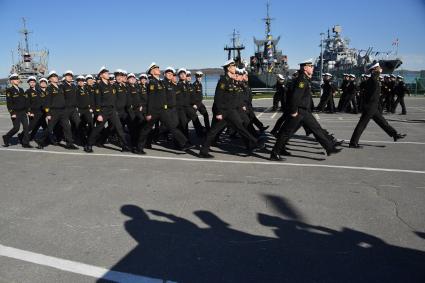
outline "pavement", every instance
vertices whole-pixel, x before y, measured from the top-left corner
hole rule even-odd
[[[197,159],[197,148],[188,153],[176,151],[169,145],[157,145],[144,156],[122,153],[116,148],[94,148],[94,154],[86,154],[82,149],[70,151],[58,146],[49,146],[42,150],[24,149],[19,145],[0,148],[0,282],[425,282],[425,98],[407,97],[408,115],[389,114],[384,116],[396,130],[408,136],[395,143],[372,120],[361,138],[362,149],[349,149],[347,143],[342,145],[343,152],[329,157],[314,139],[305,137],[302,128],[287,147],[292,154],[285,162],[278,163],[267,160],[275,139],[269,135],[268,150],[249,155],[238,141],[212,148],[213,160]],[[340,139],[349,140],[360,115],[351,114],[329,114],[319,113],[317,117],[320,124]],[[257,116],[267,125],[273,126],[280,113],[271,111],[271,99],[254,100]],[[5,106],[0,106],[0,131],[3,135],[12,126]]]

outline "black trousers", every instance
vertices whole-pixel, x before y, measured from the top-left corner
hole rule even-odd
[[[28,121],[27,114],[25,110],[21,110],[23,111],[16,111],[16,118],[11,118],[13,126],[11,130],[5,134],[6,138],[9,139],[13,137],[19,130],[20,128],[21,123],[23,128],[23,132],[22,144],[29,144],[29,140]]]
[[[198,104],[197,105],[197,111],[203,116],[204,124],[205,127],[208,131],[210,128],[210,124],[209,115],[207,110],[204,104],[202,103]]]
[[[186,114],[185,108],[183,106],[179,106],[176,108],[169,109],[168,108],[167,113],[169,117],[169,123],[172,125],[168,125],[167,128],[170,127],[177,127],[181,132],[185,134],[186,138],[188,138],[188,129],[187,124],[189,123],[189,119]],[[178,118],[177,119],[177,120],[174,119]]]
[[[29,127],[28,132],[29,130],[29,136],[30,140],[34,140],[35,137],[40,127],[43,127],[44,131],[47,127],[47,124],[45,118],[46,117],[43,111],[39,110],[31,112],[35,115],[32,117],[30,117]]]
[[[359,112],[363,112],[364,106],[364,94],[362,93],[360,93],[357,98],[358,106],[358,108]]]
[[[348,108],[350,105],[351,102],[351,109],[352,109],[354,113],[358,113],[357,103],[356,99],[356,95],[353,93],[351,94],[347,94],[346,99],[342,102],[341,109],[340,111],[344,112],[348,111]]]
[[[124,130],[126,126],[129,131],[134,117],[134,113],[132,110],[128,111],[125,109],[119,109],[117,111],[119,119]]]
[[[324,149],[328,151],[333,149],[333,145],[329,138],[324,134],[324,131],[312,114],[312,113],[304,109],[298,108],[298,114],[295,118],[289,115],[282,126],[280,131],[275,145],[273,151],[279,154],[289,140],[299,127],[300,123],[301,123],[313,133],[317,141],[321,144]]]
[[[146,121],[143,112],[138,110],[135,110],[134,113],[134,117],[132,120],[129,130],[131,142],[132,147],[136,147],[138,143],[139,135],[141,129]]]
[[[273,109],[278,109],[279,105],[279,102],[282,108],[283,106],[283,97],[281,93],[277,92],[276,91],[273,97]]]
[[[195,131],[198,136],[202,136],[203,132],[203,128],[201,123],[200,122],[195,109],[191,106],[188,106],[184,107],[184,110],[188,119],[188,122],[191,121],[192,121]],[[185,126],[185,131],[187,131],[187,136],[188,134],[188,124],[187,122]]]
[[[63,134],[67,143],[73,143],[73,139],[71,129],[71,125],[66,112],[65,109],[51,109],[49,113],[45,115],[49,115],[52,117],[51,118],[48,122],[48,126],[46,130],[44,130],[39,141],[39,143],[43,144],[47,144],[48,139],[53,140],[53,132],[55,128],[55,126],[59,123],[61,127],[62,131]]]
[[[279,132],[285,120],[286,120],[288,115],[284,112],[277,120],[272,130],[272,132],[276,132],[275,133]]]
[[[250,134],[257,138],[258,138],[259,135],[253,126],[253,124],[248,108],[245,112],[243,109],[239,110],[239,111],[243,124],[244,127],[248,130]],[[245,139],[244,140],[248,147],[249,145],[249,140]]]
[[[65,111],[66,118],[70,121],[71,125],[71,130],[73,134],[73,138],[79,140],[80,138],[79,134],[80,124],[80,117],[77,109],[75,108],[66,108]]]
[[[108,125],[116,130],[117,134],[123,145],[127,144],[126,143],[123,128],[117,113],[114,108],[110,107],[112,108],[107,108],[103,109],[101,116],[103,117],[103,121],[102,122],[98,122],[96,121],[95,125],[88,139],[88,145],[92,146],[93,145],[95,144],[98,138],[105,126],[106,122],[108,122]]]
[[[371,119],[373,119],[378,126],[380,127],[391,137],[395,136],[398,132],[392,127],[391,127],[382,115],[379,109],[368,109],[363,112],[350,140],[350,144],[357,145],[362,134],[370,120]]]
[[[379,113],[383,113],[383,111],[385,107],[385,99],[386,99],[384,94],[381,94],[379,98],[378,109],[381,112]],[[367,106],[364,106],[364,108],[366,107],[367,109]],[[365,109],[364,111],[366,111]]]
[[[332,113],[335,112],[335,107],[334,102],[333,95],[329,93],[325,94],[323,94],[317,107],[317,110],[322,112],[326,109],[324,108],[327,107],[328,111]]]
[[[259,129],[263,128],[264,126],[264,125],[257,117],[254,111],[250,106],[247,110],[247,113],[250,120],[252,124],[253,124]]]
[[[344,104],[347,98],[347,94],[346,92],[342,92],[342,93],[339,99],[337,109],[340,113],[341,112],[343,104]]]
[[[395,102],[394,95],[393,93],[389,93],[386,97],[385,104],[385,108],[387,112],[391,112]]]
[[[88,138],[93,128],[94,124],[93,117],[93,113],[87,108],[79,108],[80,120],[79,130],[79,134],[81,141],[84,145],[88,143]]]
[[[215,120],[207,134],[206,139],[201,149],[201,153],[207,154],[211,145],[214,141],[217,135],[228,125],[232,126],[239,134],[249,142],[249,146],[252,148],[257,145],[258,141],[243,125],[243,121],[241,117],[239,112],[235,109],[233,110],[229,110],[222,114],[224,119],[220,120]]]
[[[405,104],[404,99],[404,95],[402,96],[397,96],[397,98],[394,103],[392,107],[392,111],[390,112],[395,113],[395,111],[399,103],[400,103],[402,110],[402,114],[406,114],[407,113]]]
[[[187,139],[183,133],[178,129],[177,129],[175,121],[171,118],[174,117],[168,113],[168,110],[160,110],[159,112],[151,114],[152,118],[144,124],[140,132],[138,144],[139,148],[142,149],[145,147],[149,134],[156,122],[160,122],[166,126],[172,134],[178,145],[182,147],[187,143]]]

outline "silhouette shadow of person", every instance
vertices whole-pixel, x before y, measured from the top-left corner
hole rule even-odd
[[[130,218],[123,224],[126,230],[136,242],[136,246],[117,262],[99,282],[108,282],[114,272],[136,275],[151,279],[155,282],[280,282],[424,282],[424,252],[390,245],[377,237],[347,228],[339,230],[309,224],[304,221],[259,213],[257,219],[260,224],[271,229],[272,236],[257,235],[238,230],[212,212],[203,210],[192,212],[202,222],[202,228],[193,222],[180,216],[156,210],[145,210],[135,205],[123,205],[120,211]],[[295,218],[303,219],[302,215],[294,207],[285,209],[281,206],[280,211]],[[290,206],[290,202],[275,197],[276,205]],[[116,280],[122,282],[139,282],[137,281]]]
[[[274,266],[274,271],[284,270],[284,282],[425,282],[425,252],[417,250],[399,247],[388,244],[380,238],[369,234],[344,227],[340,231],[321,226],[312,225],[296,219],[302,218],[300,213],[295,210],[285,198],[277,196],[265,196],[280,214],[293,219],[284,219],[280,217],[259,213],[257,218],[259,223],[268,227],[272,227],[279,243],[278,247],[270,251],[279,262],[278,266]]]

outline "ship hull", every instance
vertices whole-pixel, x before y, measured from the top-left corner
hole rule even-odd
[[[344,73],[353,74],[357,76],[357,77],[368,72],[367,67],[370,65],[365,65],[363,66],[359,66],[341,69],[329,71],[326,71],[325,69],[324,73],[328,72],[332,74],[335,78],[342,78],[342,77]],[[391,60],[379,60],[379,63],[382,69],[382,73],[385,74],[390,74],[394,72],[397,68],[401,66],[402,62],[400,59],[395,59]],[[314,75],[313,80],[318,81],[320,81],[320,73],[318,68]]]
[[[392,60],[379,60],[379,63],[382,69],[383,69],[383,73],[391,73],[399,67],[401,66],[402,62],[400,59],[394,59]]]
[[[276,84],[276,74],[272,73],[263,73],[261,74],[249,73],[248,78],[249,76],[249,86],[252,88],[271,88],[275,86]]]

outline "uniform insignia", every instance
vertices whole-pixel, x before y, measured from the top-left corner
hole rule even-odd
[[[114,89],[112,91],[114,95],[116,92],[116,90]]]
[[[223,83],[220,84],[220,89],[223,90],[225,89],[225,84]]]
[[[300,89],[304,88],[305,84],[304,86],[304,82],[300,82],[298,85],[298,88],[302,88]]]
[[[99,94],[100,93],[98,89],[96,89],[96,94]]]
[[[155,88],[155,86],[154,85],[150,85],[150,89],[152,92]]]

